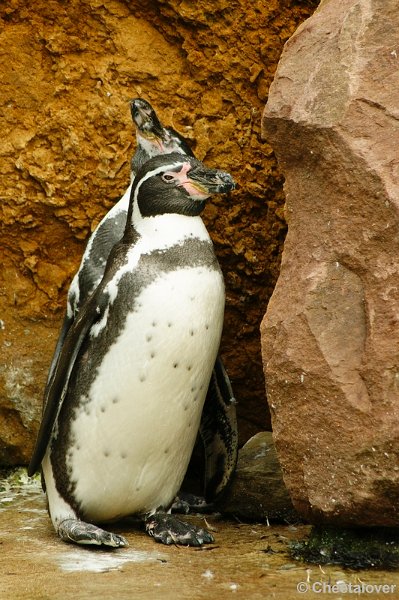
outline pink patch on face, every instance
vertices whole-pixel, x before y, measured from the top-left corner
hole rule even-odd
[[[178,179],[178,186],[184,187],[186,191],[192,198],[199,199],[205,199],[209,197],[210,193],[199,184],[190,180],[188,174],[191,169],[190,163],[184,163],[182,169],[178,172],[174,174],[177,181]]]
[[[178,185],[182,185],[188,182],[187,174],[191,168],[191,167],[190,163],[185,162],[187,163],[184,163],[180,171],[177,172],[175,171],[166,172],[165,175],[172,175],[178,184]]]

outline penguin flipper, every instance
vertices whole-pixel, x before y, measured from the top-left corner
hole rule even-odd
[[[67,312],[64,317],[63,321],[57,342],[52,359],[47,378],[46,387],[49,385],[53,377],[56,366],[67,334],[73,322],[73,317],[68,316]]]
[[[108,302],[108,295],[103,292],[106,281],[105,277],[95,292],[81,308],[77,317],[69,328],[62,344],[57,362],[45,388],[43,405],[44,409],[41,423],[36,443],[28,469],[28,475],[32,476],[39,468],[45,454],[50,438],[54,423],[67,391],[70,377],[77,357],[84,340],[89,331],[95,322],[101,319]]]
[[[220,357],[218,356],[215,363],[205,402],[200,425],[200,434],[205,448],[205,498],[207,502],[212,502],[223,493],[232,479],[236,466],[238,454],[238,437],[236,411],[236,403],[230,381]]]

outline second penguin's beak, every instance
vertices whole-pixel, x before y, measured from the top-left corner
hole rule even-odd
[[[154,110],[149,107],[148,108],[141,106],[137,100],[130,101],[131,112],[133,120],[140,134],[141,135],[149,139],[156,139],[161,142],[164,138],[164,130]]]

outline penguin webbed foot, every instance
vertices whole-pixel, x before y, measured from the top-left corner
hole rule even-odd
[[[206,543],[213,543],[215,538],[206,530],[202,528],[185,522],[170,514],[158,512],[145,519],[145,524],[146,532],[158,542],[168,545],[174,544],[188,546],[200,546]]]
[[[64,541],[81,545],[99,545],[116,548],[129,546],[127,540],[122,536],[104,530],[92,524],[72,518],[62,521],[59,525],[57,531],[60,538]]]
[[[195,512],[204,513],[212,511],[212,506],[208,503],[206,501],[204,497],[185,492],[180,492],[175,498],[170,510],[174,513],[183,514],[187,514]]]

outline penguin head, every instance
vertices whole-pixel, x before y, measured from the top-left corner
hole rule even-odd
[[[136,128],[137,147],[136,151],[131,160],[131,167],[132,175],[135,175],[143,164],[150,158],[158,155],[176,152],[193,156],[193,154],[185,139],[172,128],[164,127],[159,120],[155,111],[148,102],[141,98],[137,98],[130,101],[130,106],[133,122]]]
[[[160,155],[149,160],[141,168],[137,174],[132,187],[129,212],[131,216],[135,204],[143,218],[169,213],[191,216],[198,216],[204,208],[206,199],[217,193],[225,193],[235,189],[235,182],[229,173],[207,167],[194,157],[186,156],[176,153]]]

